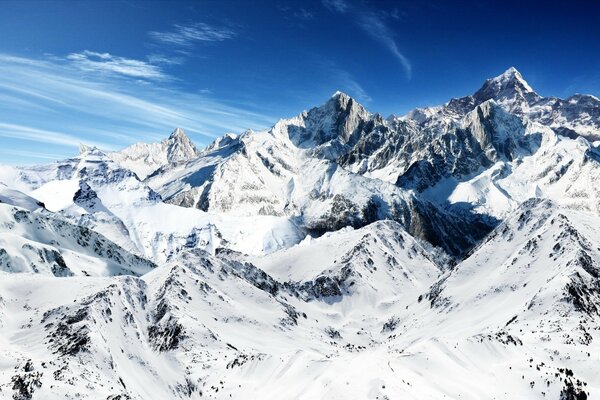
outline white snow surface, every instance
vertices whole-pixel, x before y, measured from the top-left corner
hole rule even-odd
[[[385,120],[338,91],[324,105],[279,121],[269,130],[226,135],[199,151],[180,128],[159,144],[140,143],[112,154],[84,146],[77,157],[46,165],[24,167],[0,166],[0,399],[16,399],[444,399],[592,399],[600,396],[600,148],[600,101],[592,95],[575,95],[565,100],[539,96],[514,67],[487,81],[475,94]],[[439,239],[464,246],[464,254],[451,256],[426,241],[434,231]],[[463,239],[482,227],[487,234],[475,244]]]
[[[217,257],[195,249],[141,277],[106,278],[56,278],[2,273],[1,337],[3,350],[0,361],[6,374],[0,375],[1,392],[11,394],[12,381],[35,382],[34,396],[95,398],[126,394],[132,398],[291,398],[495,398],[507,396],[525,398],[559,398],[571,381],[575,390],[582,390],[592,397],[600,393],[596,356],[598,349],[597,314],[584,309],[598,298],[586,297],[598,266],[579,261],[584,251],[596,260],[599,244],[593,233],[600,219],[537,201],[523,207],[496,230],[470,257],[445,274],[429,261],[416,242],[393,223],[378,223],[360,230],[340,232],[318,240],[315,247],[305,243],[272,255],[262,263],[284,279],[293,268],[277,269],[276,260],[286,263],[316,261],[324,267],[341,262],[352,271],[342,295],[331,297],[310,297],[299,284],[283,286],[245,261],[237,261],[235,253]],[[330,247],[335,241],[347,245],[350,235],[354,244],[347,247],[350,257],[331,255]],[[389,229],[397,233],[387,245],[377,244],[382,236],[389,239]],[[320,273],[318,268],[293,278],[303,279]],[[392,249],[397,265],[384,258]]]
[[[176,128],[168,138],[158,143],[137,143],[120,151],[108,153],[109,157],[123,167],[133,171],[142,180],[160,168],[168,165],[187,161],[196,157],[199,153],[195,146],[187,136],[182,128]]]

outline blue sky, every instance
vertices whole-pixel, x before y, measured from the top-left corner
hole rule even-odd
[[[600,3],[592,1],[404,1],[331,0],[309,1],[31,1],[2,1],[0,9],[0,163],[23,164],[46,162],[74,155],[80,142],[97,145],[107,150],[118,149],[138,141],[156,141],[165,137],[176,127],[182,127],[200,147],[223,133],[270,127],[278,118],[291,117],[310,107],[322,104],[336,89],[349,93],[373,112],[402,114],[415,107],[433,105],[473,92],[487,79],[514,65],[541,95],[566,97],[574,93],[600,94]]]

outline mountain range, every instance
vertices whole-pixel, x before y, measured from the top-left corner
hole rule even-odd
[[[115,153],[82,145],[78,156],[46,165],[0,167],[0,397],[17,399],[162,399],[229,398],[294,399],[494,398],[585,399],[600,395],[600,99],[579,93],[566,99],[539,96],[514,67],[484,82],[473,95],[453,99],[440,106],[416,109],[402,116],[373,114],[347,94],[337,92],[322,105],[275,123],[270,129],[225,135],[204,148],[197,148],[180,127],[160,143],[138,143]]]

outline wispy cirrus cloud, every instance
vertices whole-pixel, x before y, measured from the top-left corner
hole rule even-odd
[[[292,16],[297,19],[299,20],[306,21],[314,20],[315,17],[313,13],[306,9],[302,8],[293,12]]]
[[[112,150],[114,146],[105,142],[97,141],[82,140],[77,136],[66,134],[62,132],[43,129],[27,126],[15,124],[0,123],[0,137],[4,137],[29,141],[38,143],[55,144],[59,145],[72,146],[81,142],[84,141],[88,144],[97,146],[105,149]]]
[[[338,80],[338,84],[341,89],[346,92],[351,96],[356,98],[360,102],[364,103],[368,103],[372,101],[372,98],[368,95],[366,91],[350,73],[344,70],[339,69],[335,69],[334,74]]]
[[[226,27],[219,27],[201,22],[197,22],[187,25],[179,24],[175,24],[173,30],[165,32],[153,31],[149,32],[149,36],[158,43],[188,47],[200,42],[219,42],[234,38],[236,34],[234,31]]]
[[[163,139],[176,127],[183,127],[199,145],[207,144],[214,138],[226,132],[239,132],[249,128],[258,129],[270,126],[276,119],[251,108],[241,108],[204,91],[192,93],[178,89],[171,81],[162,81],[158,85],[149,80],[142,84],[138,78],[130,75],[98,74],[93,70],[89,71],[57,58],[40,60],[0,54],[0,92],[2,103],[0,110],[0,137],[7,139],[1,141],[4,149],[32,150],[32,146],[24,143],[39,143],[38,148],[48,152],[70,155],[76,152],[79,142],[98,146],[104,149],[117,149],[139,141],[149,142]],[[4,155],[0,162],[13,162]]]
[[[109,53],[102,53],[86,50],[79,53],[71,53],[66,58],[76,67],[84,71],[116,74],[136,78],[158,80],[164,80],[168,78],[168,75],[164,73],[160,67],[149,62],[139,60],[116,56]]]
[[[329,83],[333,85],[335,89],[344,92],[362,103],[368,103],[372,101],[372,98],[358,81],[354,75],[331,60],[323,60],[316,63],[322,71],[324,75],[331,77]]]
[[[19,159],[26,158],[24,159],[45,160],[51,160],[55,161],[58,160],[63,159],[67,156],[65,154],[53,153],[42,152],[21,150],[9,149],[0,149],[0,155],[8,156],[19,157]]]
[[[152,53],[147,56],[148,61],[150,64],[161,65],[179,65],[184,63],[185,61],[184,57],[180,56],[169,56],[162,54]]]
[[[393,34],[390,29],[382,18],[374,13],[365,13],[359,17],[358,22],[359,26],[369,35],[383,45],[391,52],[394,57],[398,59],[405,70],[407,76],[410,80],[412,73],[412,67],[410,62],[399,49]]]
[[[344,0],[323,0],[323,4],[329,9],[333,11],[341,13],[345,13],[350,10],[351,7],[349,3]]]
[[[357,7],[345,0],[322,0],[323,5],[328,9],[333,12],[345,15],[352,19],[354,23],[364,31],[364,32],[384,46],[400,63],[405,71],[407,78],[410,79],[412,74],[412,66],[410,61],[401,51],[396,42],[393,31],[389,27],[385,19],[385,15],[397,20],[401,16],[397,9],[392,10],[392,12],[387,14],[377,13],[371,10]]]

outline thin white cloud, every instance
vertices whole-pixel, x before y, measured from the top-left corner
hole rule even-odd
[[[323,4],[329,9],[333,11],[341,13],[345,13],[351,9],[350,5],[344,0],[323,0]]]
[[[166,136],[176,127],[182,127],[201,145],[226,132],[239,132],[249,128],[258,129],[268,127],[276,119],[258,112],[234,106],[225,101],[216,99],[214,95],[200,92],[192,93],[179,90],[167,81],[160,85],[156,85],[149,81],[142,85],[135,77],[118,78],[111,74],[91,74],[63,60],[37,60],[0,54],[0,91],[2,102],[0,109],[0,137],[12,138],[30,142],[51,143],[60,147],[58,151],[73,152],[81,141],[105,149],[121,148],[138,141],[155,141]],[[33,102],[38,107],[30,107]]]
[[[368,103],[372,101],[372,99],[351,73],[337,66],[333,63],[326,63],[328,62],[322,64],[327,74],[333,77],[335,81],[336,89],[340,90],[344,92],[362,103]]]
[[[364,13],[358,17],[358,25],[369,35],[381,43],[396,57],[404,68],[407,76],[410,80],[412,73],[412,67],[410,62],[399,49],[395,41],[393,34],[387,25],[380,17],[373,13]]]
[[[184,63],[184,58],[179,56],[169,56],[162,54],[154,54],[154,53],[147,56],[148,61],[150,64],[161,65],[179,65]]]
[[[91,72],[111,73],[135,78],[161,80],[167,79],[168,77],[159,66],[144,61],[115,56],[109,53],[102,53],[86,50],[82,52],[69,54],[66,58],[76,67],[84,71]]]
[[[0,154],[7,156],[17,157],[22,158],[26,158],[48,160],[59,160],[64,159],[70,155],[66,154],[50,153],[10,149],[8,150],[0,149]]]
[[[0,137],[18,139],[40,143],[54,144],[61,145],[72,146],[75,144],[83,143],[100,147],[106,149],[112,149],[113,145],[102,142],[82,139],[75,136],[59,132],[14,124],[0,123]]]
[[[412,74],[412,66],[409,59],[401,52],[397,44],[393,33],[382,16],[382,14],[378,14],[366,9],[361,9],[353,6],[345,0],[321,0],[324,6],[333,12],[349,15],[352,20],[366,33],[385,47],[400,63],[404,69],[408,79],[410,79]],[[400,15],[397,9],[393,9],[392,13],[384,14],[396,20]]]
[[[292,13],[293,17],[299,20],[305,21],[309,21],[314,19],[314,14],[306,9],[302,8]]]
[[[218,42],[233,38],[236,33],[228,28],[220,27],[216,27],[202,22],[198,22],[188,25],[174,24],[174,30],[167,32],[163,32],[153,31],[149,32],[150,37],[154,39],[157,42],[165,44],[183,46],[190,46],[197,42]]]

